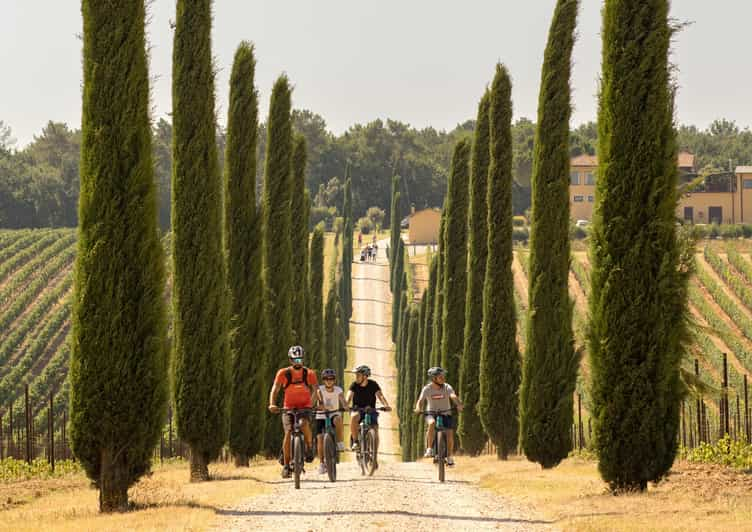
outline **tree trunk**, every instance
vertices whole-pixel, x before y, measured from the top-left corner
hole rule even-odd
[[[102,459],[99,483],[100,497],[100,513],[124,512],[128,510],[128,485],[127,472],[113,458],[113,451],[109,449],[102,450]]]
[[[205,454],[191,448],[190,457],[190,482],[201,482],[209,480],[208,465],[208,461]]]
[[[249,462],[250,462],[249,458],[246,454],[242,453],[240,454],[235,454],[234,457],[235,466],[238,467],[249,467]]]

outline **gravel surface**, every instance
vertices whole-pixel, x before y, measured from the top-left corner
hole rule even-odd
[[[337,483],[328,482],[327,475],[317,475],[317,463],[307,465],[300,490],[295,490],[291,480],[272,480],[270,493],[251,498],[236,507],[220,511],[221,516],[216,528],[223,530],[400,530],[405,531],[550,530],[549,524],[533,515],[519,504],[478,488],[474,479],[460,480],[462,458],[458,459],[456,469],[449,469],[446,483],[438,483],[436,470],[431,463],[399,463],[398,421],[395,411],[380,415],[380,467],[372,477],[363,477],[355,461],[344,462],[339,465]],[[353,310],[350,343],[353,355],[350,365],[368,364],[391,406],[396,404],[395,372],[390,334],[391,316],[391,295],[389,289],[389,271],[384,254],[387,240],[379,242],[379,256],[376,263],[355,263],[353,269]]]

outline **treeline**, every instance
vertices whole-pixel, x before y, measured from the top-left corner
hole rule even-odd
[[[518,351],[512,267],[513,128],[510,78],[505,66],[498,64],[493,82],[480,99],[476,131],[471,140],[463,137],[455,146],[440,228],[438,253],[429,257],[429,282],[420,299],[414,298],[410,267],[400,235],[393,235],[391,260],[395,349],[399,378],[400,441],[405,461],[421,457],[423,428],[411,410],[429,367],[440,364],[466,404],[458,423],[459,443],[466,454],[477,455],[490,440],[501,459],[519,451],[545,468],[556,467],[572,451],[574,395],[582,352],[574,347],[573,303],[569,295],[569,157],[576,148],[568,125],[571,113],[571,69],[579,0],[557,0],[544,55],[532,165],[532,204],[527,309],[524,354]],[[599,103],[599,174],[596,213],[590,242],[592,267],[587,338],[589,356],[591,408],[600,473],[615,494],[639,491],[667,476],[678,449],[679,406],[686,389],[679,372],[687,335],[687,287],[693,253],[692,241],[676,228],[674,213],[678,199],[676,158],[681,135],[674,127],[673,86],[668,59],[672,33],[667,0],[638,0],[628,3],[606,0],[603,11],[603,80]],[[394,178],[392,205],[399,204],[400,178]],[[724,135],[749,136],[748,132],[723,127]]]
[[[258,94],[255,82],[255,53],[252,44],[242,41],[236,51],[231,75],[227,133],[221,151],[217,144],[214,75],[211,47],[212,0],[178,0],[174,39],[170,197],[173,210],[171,214],[169,299],[163,247],[159,237],[154,132],[149,119],[149,78],[145,35],[146,1],[121,3],[113,9],[93,0],[83,0],[84,74],[80,198],[72,319],[70,378],[70,430],[72,450],[99,492],[100,512],[128,511],[128,488],[147,472],[171,407],[180,439],[189,445],[190,481],[210,481],[208,465],[228,444],[237,466],[247,466],[254,455],[277,456],[282,440],[281,420],[266,408],[280,398],[268,396],[278,368],[289,366],[288,348],[296,343],[308,348],[308,365],[315,370],[331,366],[344,373],[347,329],[352,306],[350,287],[353,219],[350,180],[345,181],[343,232],[336,235],[331,271],[324,272],[325,237],[320,223],[310,236],[308,228],[310,201],[306,191],[306,139],[292,128],[292,82],[283,74],[273,83],[262,163],[259,159]],[[263,164],[262,188],[257,195],[258,167]],[[328,274],[329,291],[324,305],[324,276]]]
[[[328,131],[324,118],[309,110],[294,109],[292,113],[293,129],[306,139],[307,178],[306,184],[311,200],[312,224],[342,215],[345,167],[349,161],[353,192],[353,211],[358,219],[371,206],[383,207],[389,217],[391,176],[402,175],[401,205],[406,213],[413,204],[417,208],[440,207],[446,192],[453,147],[457,140],[475,134],[476,120],[469,120],[450,131],[438,131],[433,128],[416,129],[404,123],[389,119],[354,125],[339,137]],[[71,227],[76,225],[81,141],[81,132],[62,123],[49,122],[27,147],[14,152],[11,129],[0,121],[0,227],[11,228],[36,227]],[[728,169],[729,161],[736,165],[752,164],[752,130],[739,128],[733,121],[720,118],[703,131],[694,126],[681,126],[678,130],[678,146],[696,154],[698,168],[708,173]],[[523,214],[531,206],[531,182],[536,124],[527,118],[521,118],[512,124],[513,184],[513,208],[515,214]],[[161,117],[152,127],[154,176],[158,183],[160,228],[165,232],[170,228],[172,152],[173,125]],[[598,128],[596,122],[588,122],[569,131],[569,151],[571,155],[595,154],[598,146]],[[258,199],[261,193],[267,127],[265,122],[258,126],[256,185]],[[217,153],[224,153],[227,129],[216,127]],[[220,171],[225,162],[220,158]]]

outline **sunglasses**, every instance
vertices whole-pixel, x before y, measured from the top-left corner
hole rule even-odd
[[[322,380],[327,381],[334,381],[337,380],[333,377],[326,377]]]
[[[303,362],[303,358],[294,358],[292,359],[293,363],[298,364],[302,364]]]

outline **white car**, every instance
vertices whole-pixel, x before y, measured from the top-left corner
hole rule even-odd
[[[588,220],[580,219],[576,221],[575,225],[578,227],[584,227],[588,226],[590,222]]]

